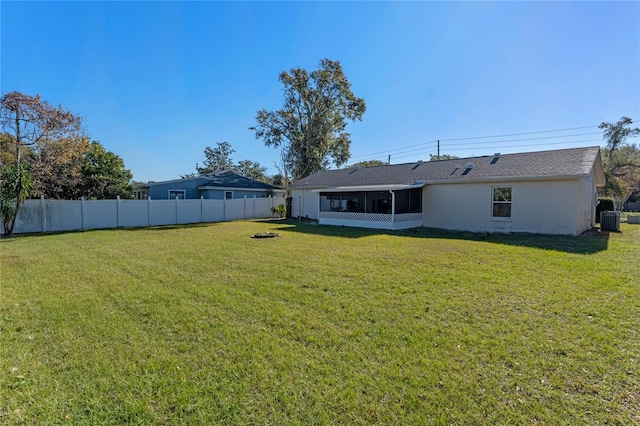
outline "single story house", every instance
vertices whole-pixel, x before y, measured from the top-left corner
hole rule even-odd
[[[135,199],[145,199],[150,198],[154,200],[181,199],[204,199],[227,200],[231,199],[276,196],[283,197],[285,193],[283,189],[272,185],[249,178],[233,170],[224,170],[211,173],[182,179],[159,182],[150,182],[133,186]]]
[[[320,224],[387,229],[392,230],[425,227],[464,231],[501,233],[520,232],[577,235],[595,226],[595,209],[597,202],[597,190],[605,185],[604,171],[599,147],[577,148],[457,159],[321,171],[300,180],[290,186],[292,197],[292,216],[317,219]]]

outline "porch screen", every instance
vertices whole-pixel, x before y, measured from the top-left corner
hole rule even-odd
[[[415,188],[417,189],[412,189],[396,191],[395,208],[395,214],[414,213],[418,213],[422,212],[422,188]]]
[[[368,191],[366,192],[354,192],[320,193],[320,211],[331,212],[350,212],[391,214],[391,193],[387,191]]]
[[[360,192],[337,192],[333,193],[325,192],[320,192],[320,211],[329,212],[354,212],[384,214],[390,214],[392,207],[392,194],[388,191],[362,191]],[[395,191],[395,214],[414,213],[418,213],[422,212],[422,188],[402,190]]]

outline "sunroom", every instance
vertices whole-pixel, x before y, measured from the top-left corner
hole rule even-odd
[[[319,193],[319,209],[318,216],[320,224],[393,230],[413,228],[422,226],[422,198],[424,182],[408,185],[387,185],[343,187],[327,188],[314,191]]]

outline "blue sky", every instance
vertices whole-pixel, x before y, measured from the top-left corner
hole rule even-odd
[[[279,150],[268,148],[249,130],[258,109],[276,110],[282,106],[282,87],[277,74],[295,67],[316,69],[322,57],[340,61],[356,95],[368,102],[363,121],[347,125],[352,137],[352,162],[391,157],[392,163],[426,160],[436,151],[434,140],[441,139],[441,152],[463,156],[600,145],[599,122],[616,121],[623,116],[640,119],[640,2],[126,2],[1,2],[1,93],[15,90],[36,95],[84,116],[87,133],[123,158],[137,180],[167,180],[195,171],[195,164],[204,161],[203,148],[227,140],[236,151],[232,159],[258,161],[274,175]],[[581,127],[585,129],[480,139],[452,139],[534,132]]]

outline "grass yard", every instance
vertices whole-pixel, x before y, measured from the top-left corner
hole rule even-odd
[[[623,224],[621,233],[575,237],[550,237],[530,235],[487,236],[424,230],[393,233],[276,221],[249,221],[182,227],[110,230],[20,237],[1,241],[0,424],[128,424],[151,425],[190,424],[421,424],[640,424],[640,226]],[[250,239],[252,233],[278,232],[280,239]]]

